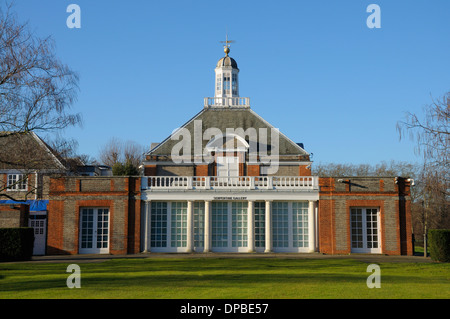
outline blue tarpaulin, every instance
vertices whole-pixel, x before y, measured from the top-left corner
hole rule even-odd
[[[46,211],[49,200],[30,200],[22,201],[4,200],[0,200],[0,204],[26,204],[30,205],[30,207],[29,211],[32,212],[37,212]]]

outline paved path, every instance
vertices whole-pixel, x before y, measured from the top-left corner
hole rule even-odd
[[[141,254],[121,255],[68,255],[46,256],[33,256],[31,261],[24,261],[28,263],[44,263],[48,262],[59,263],[75,263],[100,262],[120,258],[196,258],[265,258],[308,259],[351,259],[358,260],[369,263],[387,263],[391,262],[400,263],[429,263],[433,262],[430,257],[416,256],[394,256],[362,254],[340,255],[328,255],[317,253],[251,253],[247,254],[239,253],[167,253],[139,253]]]

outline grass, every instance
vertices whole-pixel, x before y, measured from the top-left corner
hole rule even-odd
[[[381,263],[381,289],[369,289],[366,284],[367,277],[371,274],[366,272],[368,263],[351,259],[292,259],[272,258],[268,259],[234,258],[210,258],[128,259],[115,259],[97,263],[80,263],[81,273],[81,289],[69,289],[66,285],[66,279],[70,274],[66,273],[67,263],[11,263],[0,264],[0,299],[44,298],[57,299],[87,298],[92,299],[102,298],[201,299],[255,299],[350,298],[378,298],[437,299],[450,297],[450,265],[438,263]]]

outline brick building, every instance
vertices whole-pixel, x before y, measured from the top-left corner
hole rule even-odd
[[[291,252],[339,254],[357,253],[400,254],[412,255],[410,208],[410,181],[400,177],[369,177],[323,178],[311,175],[310,153],[306,151],[302,143],[294,142],[251,109],[249,98],[239,96],[239,71],[236,61],[229,56],[229,47],[227,43],[224,57],[219,60],[215,69],[215,96],[204,100],[204,108],[160,143],[156,143],[145,155],[142,177],[64,177],[51,179],[49,200],[47,254],[54,254],[166,252]]]
[[[136,253],[140,251],[140,177],[94,177],[67,176],[50,179],[50,192],[48,210],[48,225],[47,254],[68,254],[101,253],[121,254]]]

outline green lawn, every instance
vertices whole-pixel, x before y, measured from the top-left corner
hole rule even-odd
[[[450,265],[439,263],[381,263],[381,288],[368,288],[366,284],[367,277],[371,274],[366,272],[368,263],[350,259],[318,259],[246,258],[172,258],[168,259],[147,258],[143,259],[115,259],[97,263],[80,263],[81,271],[81,288],[68,289],[66,285],[68,263],[0,263],[0,298],[124,298],[162,298],[166,299],[239,298],[274,299],[285,298],[450,298]]]

